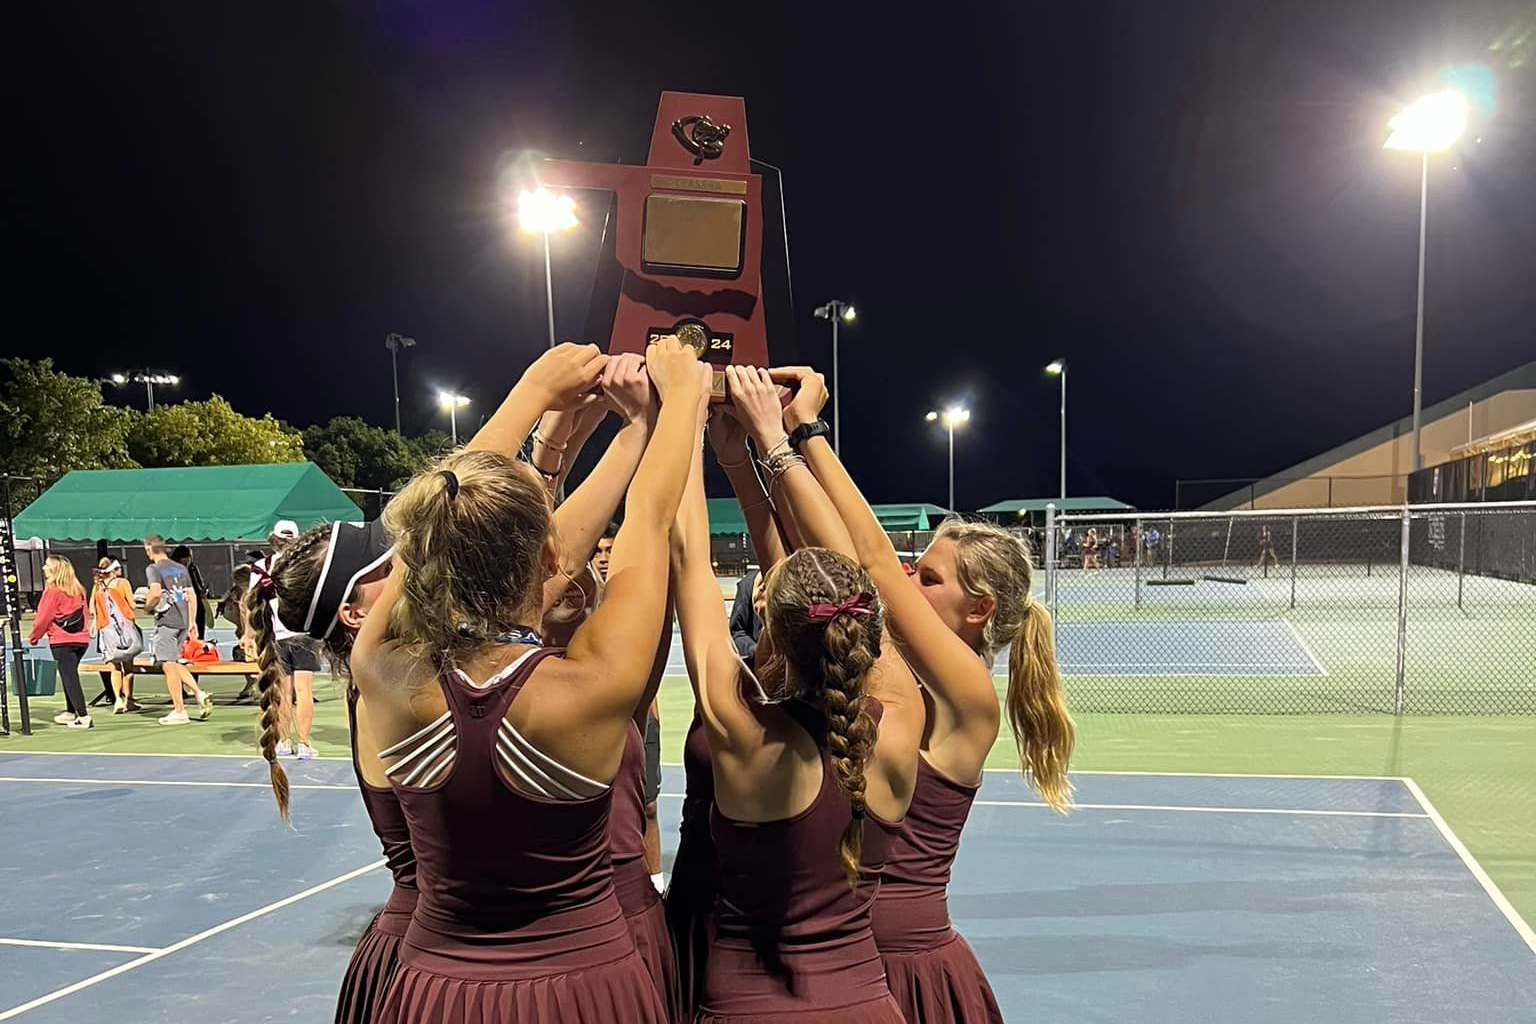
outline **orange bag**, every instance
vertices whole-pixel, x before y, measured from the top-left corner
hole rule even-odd
[[[212,663],[222,660],[217,647],[213,642],[196,640],[190,638],[184,642],[181,652],[183,660],[190,663]]]

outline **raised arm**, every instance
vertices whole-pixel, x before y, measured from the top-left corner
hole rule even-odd
[[[727,475],[740,506],[761,571],[765,573],[788,553],[785,537],[769,496],[762,484],[748,448],[746,430],[739,418],[723,404],[711,409],[708,436],[718,463]]]
[[[687,670],[702,720],[717,748],[746,752],[762,741],[763,729],[743,697],[742,681],[745,670],[732,641],[711,560],[707,506],[703,483],[703,452],[695,450],[690,476],[671,534],[671,581]]]
[[[489,450],[515,456],[540,416],[550,409],[579,409],[597,402],[600,397],[596,390],[608,359],[596,346],[564,343],[547,350],[527,369],[502,403],[466,446],[470,450]]]
[[[908,578],[888,536],[825,437],[813,437],[803,444],[800,451],[848,530],[856,557],[878,586],[893,631],[904,654],[934,702],[933,735],[938,738],[956,729],[971,734],[988,749],[998,730],[1001,715],[989,665],[941,620],[938,615]],[[823,377],[808,367],[773,370],[775,380],[798,383],[797,395],[785,413],[786,425],[792,429],[817,419],[827,396]]]
[[[603,391],[626,421],[592,472],[553,513],[554,533],[560,548],[560,572],[545,585],[543,608],[544,612],[558,602],[570,577],[586,564],[635,475],[656,422],[657,409],[643,359],[636,354],[612,358],[603,374]]]
[[[764,369],[732,366],[727,371],[729,393],[744,421],[768,473],[768,487],[778,507],[786,510],[795,523],[805,545],[827,548],[852,558],[854,554],[852,542],[839,516],[818,482],[791,447],[784,424],[778,386]]]
[[[594,666],[591,697],[601,709],[609,700],[627,715],[635,708],[653,661],[654,649],[647,638],[659,636],[665,611],[665,591],[659,584],[667,570],[667,531],[675,515],[689,468],[690,457],[699,447],[708,392],[706,367],[699,364],[694,353],[670,336],[653,344],[647,358],[648,371],[663,399],[655,433],[627,494],[625,521],[615,538],[603,602],[574,636],[566,656],[570,662]]]

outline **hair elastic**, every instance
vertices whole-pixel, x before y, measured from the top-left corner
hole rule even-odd
[[[873,614],[874,595],[867,592],[860,592],[839,603],[816,603],[809,606],[808,615],[813,620],[830,620],[839,614],[846,613],[858,616],[868,616]]]
[[[456,500],[460,489],[459,481],[455,473],[449,470],[440,470],[439,474],[443,479],[450,503]]]

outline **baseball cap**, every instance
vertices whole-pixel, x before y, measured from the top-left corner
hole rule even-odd
[[[280,520],[274,526],[272,530],[272,535],[278,537],[290,539],[297,539],[300,535],[300,531],[296,523],[291,520]]]

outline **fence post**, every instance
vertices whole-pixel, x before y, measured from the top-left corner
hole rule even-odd
[[[1294,610],[1296,606],[1296,594],[1298,551],[1298,529],[1299,517],[1292,516],[1292,537],[1290,595],[1290,609]]]
[[[1132,546],[1135,586],[1135,597],[1134,606],[1139,611],[1142,605],[1142,580],[1141,551],[1143,531],[1142,520],[1138,517],[1134,522],[1133,530],[1134,538]]]
[[[1394,700],[1394,714],[1402,716],[1405,706],[1405,674],[1406,648],[1409,551],[1411,512],[1408,504],[1403,504],[1401,518],[1399,568],[1400,572]]]
[[[1056,508],[1054,504],[1048,503],[1046,507],[1046,540],[1045,549],[1046,571],[1046,600],[1054,620],[1056,605],[1055,597],[1056,587],[1057,551],[1057,539],[1055,525]]]
[[[1465,556],[1465,535],[1467,527],[1467,520],[1466,511],[1460,513],[1460,528],[1458,562],[1458,609],[1463,609],[1464,574]]]
[[[1174,543],[1175,521],[1171,517],[1168,522],[1168,528],[1166,540],[1166,556],[1164,561],[1163,574],[1163,579],[1168,579],[1174,556]]]

